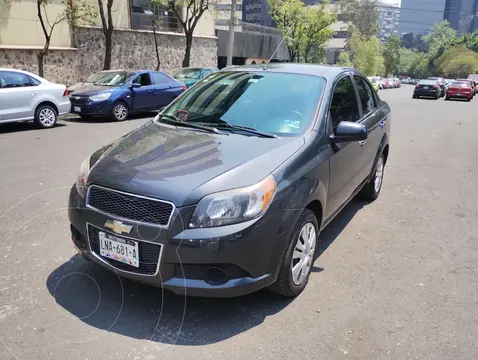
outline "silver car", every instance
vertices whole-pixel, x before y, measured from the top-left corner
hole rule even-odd
[[[0,123],[33,120],[41,128],[50,128],[55,126],[58,116],[68,113],[71,107],[66,86],[50,82],[34,74],[24,71],[12,69],[0,68]]]

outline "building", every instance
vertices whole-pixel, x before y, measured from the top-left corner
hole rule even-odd
[[[217,30],[229,30],[230,17],[231,13],[231,0],[218,0],[215,5],[215,9],[214,13],[215,17],[215,25]],[[235,32],[241,32],[242,30],[241,24],[243,17],[243,5],[241,1],[237,1],[235,15]]]
[[[432,26],[443,21],[445,10],[445,4],[446,0],[402,0],[401,2],[400,17],[398,31],[399,37],[403,36],[403,35],[412,33],[416,36],[427,34]]]
[[[451,27],[457,31],[458,36],[460,36],[464,33],[469,32],[469,33],[473,32],[478,29],[478,22],[477,18],[478,6],[478,0],[446,0],[444,12],[444,19],[449,21]]]
[[[165,9],[153,6],[151,0],[114,0],[113,22],[115,29],[113,36],[112,67],[133,69],[156,68],[157,62],[152,26],[155,22],[160,55],[161,69],[168,71],[181,67],[185,46],[185,39],[182,28],[174,15]],[[93,25],[83,25],[71,30],[67,22],[60,22],[54,29],[51,40],[50,50],[45,60],[45,77],[49,80],[69,85],[82,80],[102,68],[104,55],[104,43],[100,17],[97,16]],[[22,69],[36,73],[38,68],[36,55],[39,49],[43,48],[45,41],[39,20],[37,16],[36,2],[23,1],[0,2],[0,67],[12,67]],[[213,13],[206,11],[197,24],[191,50],[191,66],[217,66],[217,43]],[[49,19],[50,23],[66,10],[63,2],[52,1],[46,7],[45,18]],[[96,0],[87,0],[91,5],[97,8],[98,4]]]
[[[379,38],[384,44],[390,36],[393,35],[400,37],[398,33],[400,14],[400,8],[398,3],[393,5],[387,4],[383,4],[378,7],[379,13],[379,23],[380,29]]]
[[[242,17],[243,21],[249,23],[255,24],[268,27],[275,27],[275,24],[269,12],[269,7],[267,1],[261,0],[243,0]]]

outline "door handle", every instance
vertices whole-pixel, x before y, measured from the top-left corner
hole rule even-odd
[[[385,125],[385,120],[382,120],[379,124],[379,125],[382,129]]]
[[[368,140],[361,140],[363,141],[358,141],[358,145],[360,146],[364,146],[367,141]]]
[[[153,90],[149,90],[149,93],[153,93]]]
[[[30,94],[32,96],[36,95],[35,94],[35,93],[31,91]]]

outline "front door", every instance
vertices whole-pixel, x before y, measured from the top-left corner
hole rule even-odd
[[[328,201],[325,214],[326,218],[334,215],[349,198],[360,184],[361,164],[356,160],[362,157],[364,151],[361,143],[355,141],[347,143],[330,144],[331,153],[330,160],[330,178],[328,190]],[[341,121],[359,121],[360,117],[360,113],[355,90],[350,76],[346,75],[337,81],[334,90],[328,114],[328,125],[329,135],[333,133]]]
[[[154,96],[155,110],[158,110],[163,107],[169,104],[173,99],[173,92],[171,91],[171,87],[168,82],[168,80],[164,74],[160,72],[151,72],[154,85]]]
[[[154,89],[149,73],[144,73],[137,76],[133,81],[133,83],[137,83],[142,86],[137,88],[132,88],[133,107],[133,111],[138,112],[143,111],[147,111],[151,110],[155,108]]]
[[[34,114],[34,109],[33,109],[35,93],[36,88],[30,77],[20,72],[0,71],[0,121],[25,120],[33,118]]]

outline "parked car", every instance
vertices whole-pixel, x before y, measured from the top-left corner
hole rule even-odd
[[[81,82],[68,87],[68,91],[70,95],[72,93],[76,90],[87,85],[93,85],[98,81],[104,76],[108,74],[117,72],[122,70],[102,70],[89,76],[84,82]]]
[[[466,79],[471,80],[475,83],[474,91],[474,93],[475,95],[478,91],[476,84],[478,81],[478,74],[469,74],[468,78]]]
[[[386,78],[382,78],[381,81],[381,89],[388,89],[389,87],[388,79]]]
[[[445,85],[447,90],[451,85],[451,84],[455,82],[457,80],[451,79],[445,79]]]
[[[200,82],[164,109],[151,121],[95,152],[85,160],[69,196],[69,217],[74,245],[81,254],[106,269],[133,280],[169,289],[176,293],[197,296],[239,296],[266,287],[284,296],[296,296],[305,288],[313,265],[319,234],[357,193],[371,201],[379,197],[389,150],[390,108],[373,90],[365,75],[353,69],[305,64],[274,63],[267,67],[245,66],[230,68],[211,75],[207,82]]]
[[[400,79],[396,78],[393,78],[394,83],[394,87],[396,88],[400,88],[401,86],[401,84]]]
[[[440,97],[444,97],[446,94],[446,88],[445,79],[440,77],[429,77],[428,80],[434,80],[438,81],[440,88]]]
[[[195,83],[209,75],[218,71],[218,68],[194,68],[188,67],[190,68],[183,68],[178,70],[173,73],[174,78],[184,83],[186,86],[188,88],[195,84]]]
[[[92,85],[89,85],[76,89],[70,97],[71,105],[71,112],[85,118],[96,116],[103,117],[109,117],[116,121],[122,121],[126,119],[129,114],[136,113],[146,112],[160,109],[168,104],[186,90],[186,86],[182,83],[163,72],[157,71],[131,71],[117,70],[102,77]]]
[[[394,83],[394,82],[393,78],[389,78],[387,79],[388,87],[391,89],[395,88]]]
[[[413,98],[427,97],[431,97],[437,99],[439,99],[441,95],[441,89],[438,80],[421,80],[415,87],[413,95]]]
[[[468,82],[464,82],[458,81],[453,83],[452,83],[447,90],[445,100],[448,100],[454,98],[458,98],[465,99],[470,102],[473,97],[473,91],[470,83]]]
[[[24,71],[5,68],[0,68],[0,123],[23,121],[29,121],[33,120],[38,127],[43,128],[51,128],[56,125],[58,116],[68,113],[70,109],[70,102],[68,98],[68,92],[65,85],[58,84],[50,82],[34,74]]]
[[[374,89],[377,93],[380,87],[380,82],[381,78],[379,77],[370,77],[368,78],[372,85]]]
[[[478,91],[477,89],[476,82],[472,79],[457,79],[456,81],[462,82],[466,82],[469,83],[472,89],[473,97],[471,98],[474,98],[474,96],[477,92]]]

